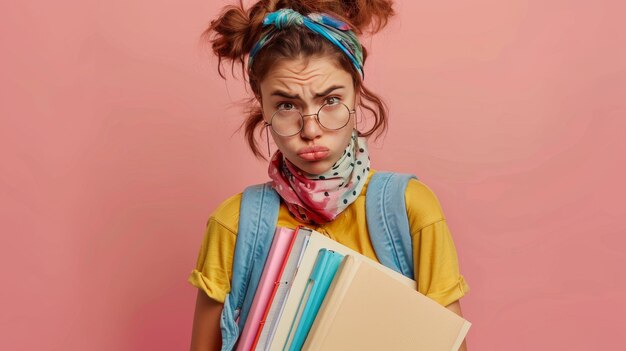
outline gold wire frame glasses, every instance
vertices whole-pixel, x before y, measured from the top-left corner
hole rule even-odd
[[[287,109],[281,108],[274,112],[269,123],[265,122],[266,127],[271,127],[274,132],[281,136],[288,137],[293,136],[301,132],[304,126],[304,117],[314,116],[318,124],[323,128],[329,130],[339,130],[346,126],[350,120],[351,115],[357,112],[354,109],[350,110],[348,106],[340,102],[335,103],[326,103],[320,107],[317,113],[304,115],[297,109]]]

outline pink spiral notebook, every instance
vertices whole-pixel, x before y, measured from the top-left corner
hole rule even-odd
[[[279,279],[279,274],[282,266],[296,232],[292,229],[277,226],[274,236],[256,292],[242,333],[239,339],[236,351],[247,351],[252,349],[259,328],[267,306],[275,286],[276,281]]]

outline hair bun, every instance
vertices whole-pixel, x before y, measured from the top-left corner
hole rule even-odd
[[[375,34],[384,28],[387,24],[390,18],[396,14],[392,7],[393,2],[389,0],[342,0],[340,3],[346,19],[351,23],[355,31],[360,34],[364,32],[371,34]]]
[[[217,19],[211,21],[210,25],[203,34],[211,42],[213,51],[219,58],[227,58],[233,60],[241,56],[244,49],[245,44],[250,41],[250,20],[247,14],[242,8],[231,5],[227,5]]]

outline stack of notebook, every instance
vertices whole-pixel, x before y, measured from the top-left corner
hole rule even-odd
[[[275,233],[271,248],[245,325],[237,345],[237,350],[378,350],[382,349],[405,350],[414,349],[456,351],[470,328],[470,323],[417,291],[414,281],[350,249],[315,231],[300,226],[295,230],[278,227]]]

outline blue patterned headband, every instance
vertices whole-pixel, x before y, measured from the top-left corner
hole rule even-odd
[[[357,37],[347,24],[324,13],[311,13],[305,16],[289,8],[285,8],[268,14],[264,19],[263,26],[273,25],[274,27],[257,41],[253,47],[249,55],[248,66],[248,70],[251,69],[254,57],[262,47],[270,41],[279,30],[297,25],[304,26],[313,32],[318,34],[325,38],[342,50],[351,61],[359,73],[362,79],[364,79],[363,64],[363,49]]]

